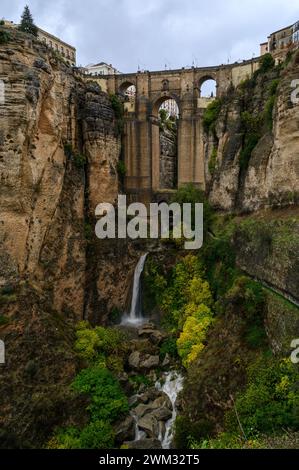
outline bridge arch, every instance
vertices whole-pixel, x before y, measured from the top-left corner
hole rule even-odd
[[[159,97],[155,97],[151,104],[151,114],[154,118],[158,118],[159,116],[159,111],[161,107],[162,104],[169,100],[174,100],[177,106],[178,110],[179,117],[180,115],[180,109],[181,105],[179,97],[172,93],[168,92]]]
[[[218,93],[218,84],[216,74],[208,74],[201,77],[197,80],[196,90],[198,95],[198,98],[202,98],[211,96],[211,92],[212,92],[214,97],[216,97]]]
[[[125,94],[125,93],[129,88],[134,87],[136,91],[136,84],[134,80],[126,80],[122,82],[121,82],[118,88],[118,92],[121,94]]]

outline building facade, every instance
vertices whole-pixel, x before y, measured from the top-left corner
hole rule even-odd
[[[69,65],[76,66],[76,49],[55,36],[45,31],[38,27],[38,38],[47,45],[47,46],[56,51],[64,58]]]
[[[112,75],[119,74],[120,72],[110,64],[108,64],[104,62],[101,62],[97,64],[90,64],[84,67],[84,69],[85,73],[93,76],[106,75]]]
[[[286,27],[274,32],[268,37],[268,41],[260,45],[260,54],[263,55],[269,52],[274,54],[286,51],[290,48],[295,47],[299,45],[299,22],[297,22],[292,25]]]

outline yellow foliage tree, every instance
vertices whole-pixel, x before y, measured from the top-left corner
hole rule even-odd
[[[212,313],[210,308],[203,304],[197,306],[193,303],[188,305],[186,308],[187,313],[190,313],[185,322],[182,333],[177,341],[178,352],[182,360],[183,364],[186,368],[195,360],[202,351],[204,347],[203,343],[206,337],[206,333],[208,329],[213,321]]]

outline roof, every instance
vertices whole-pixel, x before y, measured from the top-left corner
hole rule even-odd
[[[276,31],[271,33],[271,35],[273,35],[286,30],[291,29],[293,28],[294,24],[291,25],[283,28],[282,28]]]

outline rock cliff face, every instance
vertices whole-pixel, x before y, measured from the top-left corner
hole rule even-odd
[[[5,104],[1,109],[0,160],[1,196],[0,200],[1,216],[1,272],[0,285],[15,284],[24,279],[37,282],[53,291],[53,307],[61,310],[63,306],[73,309],[78,318],[82,318],[84,302],[85,251],[84,218],[93,214],[97,204],[104,201],[113,202],[118,194],[118,180],[116,168],[120,150],[120,139],[116,134],[114,113],[108,96],[101,92],[96,83],[85,84],[75,77],[71,70],[55,57],[51,56],[41,44],[31,41],[17,34],[12,44],[2,45],[0,68],[0,74],[5,84]],[[88,162],[84,171],[85,157]]]
[[[177,146],[176,131],[174,132],[167,129],[160,130],[160,147],[161,151],[160,160],[160,188],[167,189],[174,189],[177,184]]]
[[[85,83],[57,56],[40,43],[18,32],[10,31],[10,42],[0,45],[0,78],[5,84],[5,101],[0,110],[0,309],[1,335],[6,347],[6,365],[1,368],[0,387],[2,399],[0,424],[4,444],[15,446],[19,442],[38,445],[53,425],[58,423],[68,406],[64,385],[69,382],[75,373],[76,363],[72,347],[73,343],[72,329],[75,322],[83,319],[88,286],[88,243],[94,224],[90,222],[97,204],[103,202],[113,202],[118,195],[118,178],[116,169],[120,151],[120,140],[116,128],[116,120],[109,97],[94,83]],[[50,416],[48,425],[46,415]]]
[[[291,101],[291,93],[295,90],[291,86],[292,81],[298,77],[299,69],[299,51],[293,55],[290,62],[280,67],[275,67],[264,73],[256,73],[254,78],[245,82],[223,100],[220,113],[215,125],[215,130],[205,137],[205,148],[206,170],[210,199],[213,205],[219,209],[224,210],[254,211],[266,207],[281,207],[298,202],[299,186],[298,130],[299,106]],[[247,156],[241,149],[247,146]],[[266,124],[264,118],[266,113]]]

